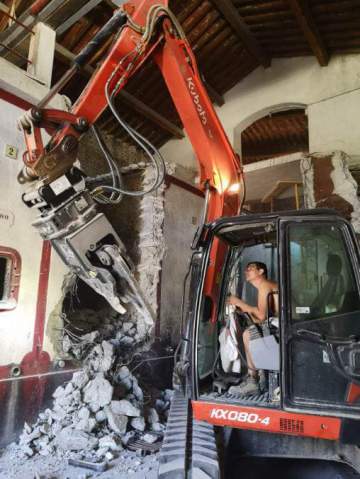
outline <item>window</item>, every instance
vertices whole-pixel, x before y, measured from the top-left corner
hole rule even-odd
[[[6,289],[6,280],[9,260],[8,259],[4,257],[0,257],[0,301],[3,301]]]
[[[19,288],[21,268],[21,262],[20,255],[13,249],[0,246],[0,311],[11,310],[16,307],[17,303]]]
[[[342,232],[341,228],[332,224],[301,223],[289,225],[290,255],[290,285],[292,320],[299,321],[317,319],[354,311],[360,309],[359,295],[356,281]]]

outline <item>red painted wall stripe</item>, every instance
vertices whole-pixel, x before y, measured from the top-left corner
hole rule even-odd
[[[0,88],[0,99],[1,99],[22,109],[26,110],[31,109],[33,105],[29,102],[19,97]]]

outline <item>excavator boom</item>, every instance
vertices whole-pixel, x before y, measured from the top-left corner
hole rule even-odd
[[[100,263],[108,236],[116,239],[115,243],[122,250],[121,242],[103,215],[98,215],[90,194],[84,185],[83,177],[72,167],[77,157],[79,138],[99,117],[108,106],[116,115],[114,98],[150,57],[158,65],[197,157],[200,173],[200,187],[207,192],[204,217],[204,223],[209,223],[222,216],[232,216],[239,213],[243,194],[242,175],[240,161],[233,149],[219,120],[203,85],[194,55],[176,18],[169,9],[166,0],[136,0],[124,5],[75,59],[74,64],[42,102],[22,119],[20,123],[24,131],[27,148],[24,158],[25,166],[19,178],[21,182],[32,181],[35,186],[30,193],[24,197],[28,205],[38,207],[42,213],[36,225],[44,239],[50,239],[64,261],[85,281],[120,311],[122,307],[116,295],[116,279],[113,272]],[[104,38],[115,30],[117,34],[114,43],[108,54],[69,113],[45,109],[46,104],[86,61]],[[216,273],[223,260],[222,248],[216,247],[212,250],[211,265],[208,274],[206,292],[210,297],[217,288]],[[40,133],[43,128],[53,129],[54,133],[49,143],[44,147]],[[67,219],[61,227],[57,227],[59,217]]]

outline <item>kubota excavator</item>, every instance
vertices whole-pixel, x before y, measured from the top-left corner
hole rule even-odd
[[[134,0],[123,5],[77,57],[72,67],[41,102],[21,120],[27,149],[19,181],[32,186],[23,198],[25,203],[41,212],[34,225],[73,271],[121,313],[124,309],[118,289],[120,279],[128,283],[130,295],[140,311],[149,318],[152,314],[134,279],[120,239],[103,214],[97,212],[96,202],[115,203],[123,192],[114,163],[110,163],[110,182],[93,185],[74,164],[81,135],[91,127],[108,106],[120,124],[147,153],[157,172],[152,189],[159,185],[165,169],[156,148],[124,122],[116,110],[113,98],[150,57],[159,68],[196,154],[200,170],[200,186],[205,195],[203,220],[194,239],[189,271],[184,286],[185,293],[181,343],[178,349],[176,371],[186,393],[177,392],[173,403],[161,458],[160,477],[170,477],[174,473],[203,477],[216,477],[218,473],[216,449],[210,424],[229,428],[236,434],[239,454],[258,456],[316,458],[348,462],[360,472],[360,258],[355,234],[350,224],[331,210],[310,210],[252,215],[243,213],[244,186],[241,163],[228,140],[203,86],[193,53],[176,18],[170,11],[166,0]],[[246,364],[240,335],[234,346],[242,367],[236,370],[225,368],[219,344],[220,334],[231,335],[231,323],[242,331],[252,319],[229,309],[226,299],[229,292],[256,304],[254,293],[242,279],[246,266],[252,260],[266,263],[270,278],[278,283],[279,308],[275,318],[269,309],[261,334],[254,334],[251,341],[255,367],[262,371],[264,380],[257,395],[241,395],[232,386],[240,383]],[[47,103],[85,63],[101,42],[115,31],[116,36],[111,49],[70,112],[45,109]],[[52,140],[44,147],[40,134],[44,128],[52,132]]]

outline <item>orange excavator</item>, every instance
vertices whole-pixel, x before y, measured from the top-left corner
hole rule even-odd
[[[41,102],[20,120],[26,143],[23,168],[18,179],[32,188],[22,197],[27,206],[39,209],[39,217],[34,224],[44,239],[49,241],[68,267],[120,312],[125,309],[117,286],[120,280],[127,282],[131,297],[140,312],[151,321],[152,313],[134,278],[122,243],[105,216],[97,211],[96,203],[116,203],[125,192],[116,165],[109,159],[109,181],[98,184],[91,182],[75,165],[80,136],[91,128],[104,110],[109,108],[121,126],[147,154],[157,174],[149,192],[159,187],[164,175],[164,163],[157,149],[123,120],[116,109],[114,98],[150,57],[158,66],[193,147],[199,164],[201,188],[205,196],[203,218],[193,242],[190,266],[184,285],[184,308],[181,320],[182,338],[176,355],[176,376],[184,387],[175,394],[161,458],[160,476],[177,477],[216,477],[219,473],[212,425],[223,427],[235,437],[239,454],[258,456],[316,458],[347,462],[360,471],[360,285],[359,250],[352,226],[331,210],[306,210],[253,215],[242,212],[245,190],[240,159],[231,146],[202,83],[195,59],[181,27],[165,0],[134,0],[123,5],[75,59],[72,67]],[[252,334],[250,344],[253,361],[263,380],[256,394],[243,394],[240,385],[248,366],[240,333],[251,324],[252,318],[230,308],[227,299],[229,294],[240,296],[248,303],[256,304],[254,293],[243,279],[247,264],[260,261],[267,266],[268,276],[278,284],[278,292],[269,294],[268,305],[274,302],[270,294],[276,294],[279,305],[276,312],[269,307],[264,321]],[[84,65],[98,46],[115,31],[116,35],[111,49],[70,112],[47,109],[47,104]],[[50,141],[44,146],[41,133],[44,128],[52,134]],[[96,129],[94,133],[103,149],[102,139]]]

